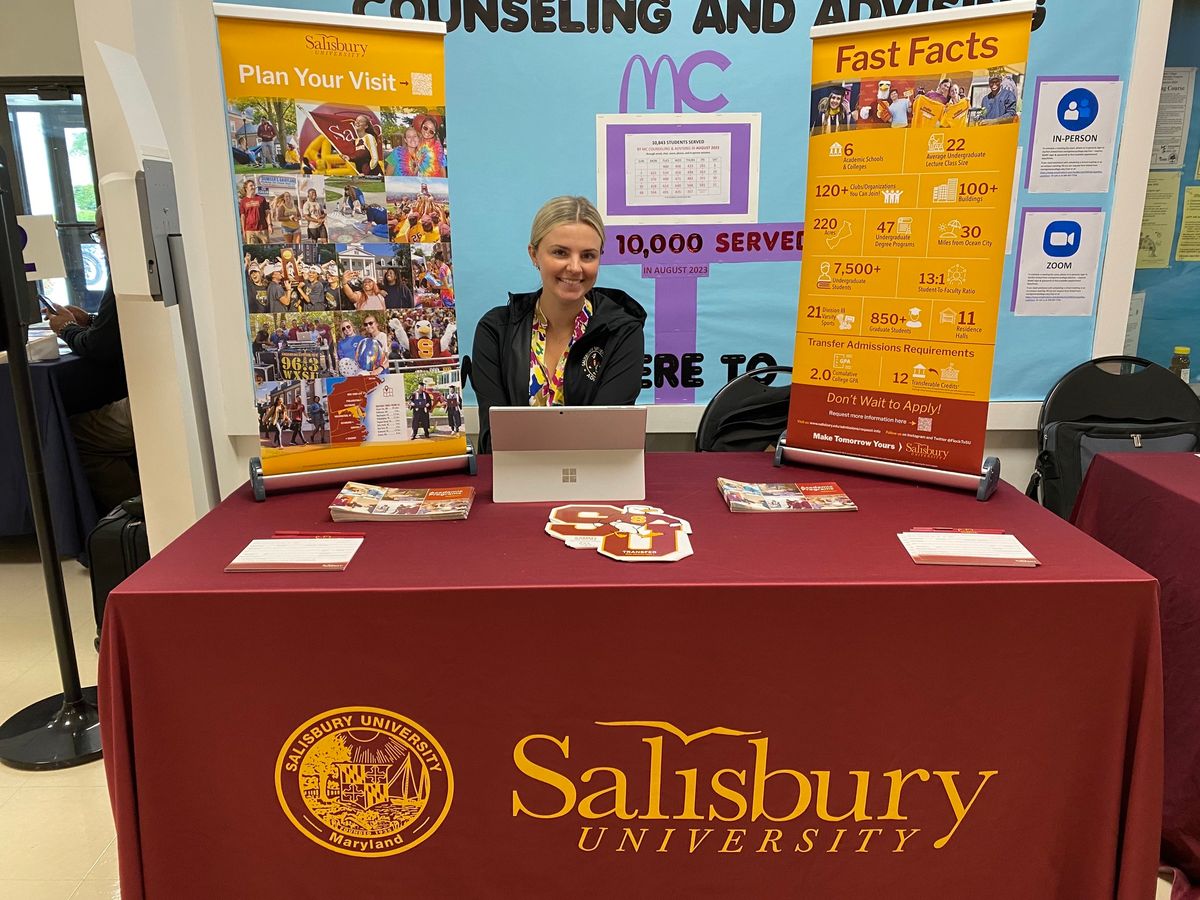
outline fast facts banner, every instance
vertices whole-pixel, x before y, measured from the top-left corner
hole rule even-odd
[[[442,25],[292,10],[216,5],[232,163],[231,199],[238,218],[247,309],[246,332],[252,351],[265,475],[465,454],[457,336]]]
[[[978,475],[982,461],[1008,223],[1011,206],[1033,4],[1032,0],[814,28],[805,252],[802,267],[788,445]]]

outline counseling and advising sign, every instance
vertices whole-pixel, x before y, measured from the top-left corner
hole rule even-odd
[[[792,446],[978,475],[981,466],[1030,27],[1031,3],[1013,3],[900,17],[887,21],[815,28],[805,252],[803,259],[788,442]]]
[[[444,98],[443,28],[441,24],[220,5],[216,6],[233,170],[232,197],[238,217],[247,301],[247,335],[252,344],[264,474],[276,474],[464,454],[467,440],[456,411],[461,407]]]

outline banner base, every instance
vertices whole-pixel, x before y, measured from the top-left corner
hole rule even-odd
[[[980,474],[974,475],[927,468],[897,462],[864,458],[788,446],[782,439],[776,448],[775,465],[780,466],[785,462],[796,464],[809,464],[898,479],[902,479],[975,492],[977,500],[986,501],[996,492],[1000,478],[1000,460],[996,457],[989,457],[984,460]]]
[[[268,492],[340,485],[350,481],[403,478],[429,474],[464,470],[473,477],[477,470],[477,454],[468,440],[466,453],[453,456],[390,462],[361,466],[351,466],[266,476],[263,472],[261,458],[251,458],[249,466],[251,487],[256,501],[265,501]]]

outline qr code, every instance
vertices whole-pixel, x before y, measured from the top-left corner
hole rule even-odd
[[[917,430],[924,433],[931,433],[932,431],[933,421],[931,417],[918,417]]]
[[[425,73],[411,72],[412,92],[414,96],[433,96],[433,77],[431,73]]]

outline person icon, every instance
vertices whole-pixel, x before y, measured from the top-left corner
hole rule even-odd
[[[1063,115],[1064,121],[1078,121],[1080,118],[1079,104],[1075,101],[1071,101]]]
[[[829,285],[832,281],[830,273],[830,263],[827,261],[823,261],[820,265],[820,273],[817,279],[818,287],[824,287]]]

